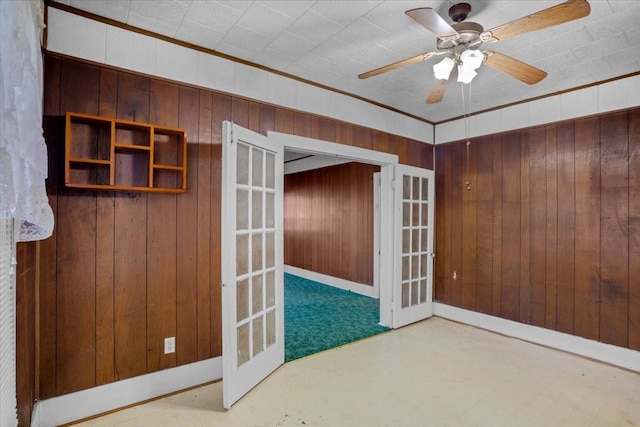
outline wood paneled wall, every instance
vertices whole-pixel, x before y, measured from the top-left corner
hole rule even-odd
[[[633,349],[640,350],[640,109],[608,114],[473,139],[467,150],[466,141],[436,146],[436,300],[468,309]],[[463,184],[470,181],[471,192]]]
[[[432,146],[348,123],[284,109],[228,95],[47,54],[45,58],[44,130],[49,153],[49,175],[47,189],[56,220],[54,235],[45,241],[29,244],[38,256],[18,266],[39,296],[35,306],[35,292],[25,292],[19,323],[26,325],[39,319],[35,327],[36,344],[19,328],[19,344],[24,352],[34,359],[35,372],[20,366],[19,378],[27,385],[22,397],[43,399],[221,355],[220,253],[221,133],[222,122],[226,119],[263,134],[270,130],[327,140],[397,154],[402,163],[431,168],[433,160]],[[188,134],[188,191],[181,195],[74,190],[65,188],[63,178],[64,116],[67,111],[101,115],[185,128]],[[176,336],[176,354],[163,355],[163,339],[169,336]],[[39,275],[26,274],[35,266]],[[34,306],[37,316],[27,308]]]
[[[377,166],[355,163],[348,163],[300,173],[285,175],[284,212],[284,254],[285,264],[304,269],[368,285],[373,285],[373,174],[381,169]]]

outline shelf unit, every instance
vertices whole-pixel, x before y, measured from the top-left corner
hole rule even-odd
[[[178,193],[185,192],[187,187],[187,135],[184,129],[78,113],[68,112],[66,116],[65,157],[65,183],[67,187],[101,190],[146,191],[155,192]]]

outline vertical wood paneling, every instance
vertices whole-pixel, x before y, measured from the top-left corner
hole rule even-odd
[[[112,193],[98,193],[96,200],[97,207],[96,230],[96,375],[96,385],[106,384],[115,380],[114,345],[115,341],[114,318],[114,267],[115,263],[114,250],[115,203]],[[117,90],[118,78],[117,71],[102,69],[100,79],[100,97],[99,114],[108,117],[115,117],[117,106]]]
[[[260,133],[266,136],[268,131],[273,131],[275,128],[275,108],[267,105],[261,104],[260,107]]]
[[[462,142],[451,146],[451,165],[452,169],[451,180],[451,236],[452,240],[451,255],[451,303],[458,306],[461,301],[461,293],[462,289],[461,284],[462,260],[462,194],[463,189],[462,170]],[[452,277],[454,272],[456,277]]]
[[[477,228],[476,293],[476,309],[483,313],[492,313],[493,250],[493,221],[494,205],[493,182],[493,146],[491,137],[485,137],[471,144],[476,145],[477,167],[477,177],[474,184],[477,188]],[[435,160],[438,161],[438,155]],[[436,203],[436,207],[440,204]]]
[[[601,218],[601,283],[600,338],[603,342],[626,347],[628,342],[629,252],[628,244],[620,244],[628,241],[629,219],[628,121],[626,112],[605,115],[601,120]]]
[[[625,347],[637,349],[640,343],[640,311],[634,309],[640,302],[640,263],[634,262],[640,255],[640,108],[586,119],[574,120],[476,139],[478,192],[477,199],[477,232],[475,238],[465,231],[473,221],[471,212],[467,212],[468,196],[453,194],[459,160],[457,150],[465,141],[453,142],[436,148],[437,205],[437,214],[446,216],[440,225],[436,219],[437,241],[436,300],[465,307],[465,281],[469,259],[476,264],[476,311],[485,312],[489,310],[495,315]],[[463,249],[463,300],[455,303],[448,293],[455,295],[455,286],[450,289],[441,272],[457,270],[446,262],[454,264],[459,244]],[[454,225],[448,230],[447,222],[455,223],[455,210],[460,202],[463,206],[462,234],[457,236]],[[466,253],[475,246],[475,256]]]
[[[462,264],[460,281],[461,283],[461,306],[468,309],[475,310],[477,303],[477,276],[476,272],[477,240],[477,195],[478,191],[477,180],[477,148],[476,144],[469,144],[465,143],[463,149],[462,170],[463,182],[462,199],[462,239],[465,243],[462,247]]]
[[[549,125],[546,129],[546,165],[547,169],[546,180],[546,244],[545,253],[546,257],[545,274],[545,326],[550,329],[555,329],[556,325],[556,309],[557,287],[556,281],[557,269],[557,212],[558,198],[557,191],[558,185],[556,129],[556,125]]]
[[[164,354],[164,338],[176,336],[176,281],[177,255],[176,248],[177,232],[176,211],[177,196],[173,194],[151,193],[148,197],[147,215],[146,219],[147,227],[147,341],[147,371],[151,372],[176,365],[176,353]],[[150,91],[151,100],[150,109],[150,122],[168,126],[178,126],[178,102],[166,103],[161,101],[168,99],[179,100],[179,87],[174,84],[151,80]]]
[[[236,124],[245,128],[249,128],[249,101],[236,97],[232,97],[231,102],[231,120]]]
[[[115,216],[114,239],[115,263],[114,271],[115,357],[116,380],[123,379],[147,373],[146,343],[147,331],[147,268],[146,264],[147,236],[147,195],[143,193],[133,193],[115,192]],[[145,122],[149,122],[149,79],[119,72],[118,79],[118,95],[117,118],[134,119]]]
[[[57,331],[66,331],[57,336],[56,357],[56,394],[63,394],[95,385],[96,351],[95,341],[96,313],[95,295],[96,291],[96,200],[92,197],[87,197],[87,192],[82,190],[66,190],[59,193],[58,199],[57,236]],[[67,89],[61,93],[61,111],[78,111],[97,114],[100,89],[100,71],[98,67],[77,63],[63,63],[61,75],[62,86]]]
[[[436,202],[436,207],[441,203],[444,207],[444,213],[445,217],[444,222],[444,256],[440,257],[443,261],[444,293],[443,298],[443,302],[450,304],[452,300],[451,294],[452,278],[452,263],[450,254],[452,249],[452,160],[451,151],[452,153],[452,145],[449,144],[443,148],[443,153],[445,157],[444,162],[444,176],[445,174],[444,191],[442,194],[443,203]]]
[[[176,349],[176,364],[180,365],[198,361],[198,309],[194,310],[198,303],[198,244],[198,202],[199,191],[198,184],[199,146],[198,142],[200,97],[198,89],[179,87],[178,126],[186,130],[188,140],[187,165],[192,166],[187,169],[187,180],[189,191],[177,197],[176,228],[177,237],[176,248]]]
[[[504,177],[510,177],[502,180],[502,232],[506,238],[502,239],[502,262],[501,311],[503,317],[513,320],[518,320],[520,311],[519,301],[520,267],[520,249],[521,245],[520,226],[520,147],[519,133],[511,132],[504,136],[502,142],[502,169]]]
[[[248,129],[254,132],[259,133],[261,128],[260,113],[261,108],[259,103],[255,102],[249,102],[249,112]]]
[[[640,110],[629,111],[629,309],[629,348],[640,351],[640,305],[640,261],[640,217]]]
[[[547,210],[546,206],[547,200],[547,193],[546,176],[547,172],[546,161],[546,132],[544,127],[538,127],[529,131],[530,199],[531,208],[530,215],[530,306],[530,323],[537,326],[544,326],[546,317],[545,311],[546,297],[545,289],[546,277],[546,256]]]
[[[38,283],[39,303],[37,307],[39,317],[37,323],[36,346],[39,350],[36,356],[38,376],[36,380],[35,395],[40,398],[47,398],[55,396],[56,350],[57,333],[56,329],[57,319],[56,305],[57,247],[57,228],[55,226],[51,237],[37,243],[38,248],[39,278]],[[44,61],[43,126],[45,140],[47,144],[48,166],[48,178],[45,183],[50,205],[57,221],[58,214],[57,205],[58,186],[60,178],[63,174],[64,142],[64,119],[60,110],[61,86],[61,60],[47,56]]]
[[[211,328],[210,332],[211,338],[211,348],[210,356],[213,357],[222,355],[222,339],[221,266],[221,214],[220,210],[221,202],[222,147],[222,121],[232,120],[232,97],[225,95],[213,94],[212,137],[213,144],[212,149],[211,187],[211,252],[212,272],[210,293],[211,297]]]
[[[294,129],[293,133],[296,135],[309,138],[311,137],[312,130],[311,125],[311,119],[310,115],[298,112],[294,113]]]
[[[446,215],[444,207],[444,203],[441,204],[435,203],[435,253],[437,254],[435,261],[433,300],[444,301],[445,287],[444,278],[446,273],[444,263],[444,259],[447,257],[445,249],[445,242],[448,240],[445,235],[445,221]],[[440,145],[435,147],[436,153],[435,176],[435,187],[436,195],[444,197],[446,176],[445,171],[445,155],[442,153],[446,150],[446,146]],[[377,140],[374,133],[374,148],[379,149],[380,147],[376,141]],[[383,139],[385,146],[388,140]]]
[[[31,416],[36,396],[36,355],[34,350],[36,345],[36,274],[36,254],[37,242],[28,243],[18,243],[16,257],[17,265],[15,289],[16,302],[15,306],[16,348],[16,390],[18,422],[20,426],[30,426]]]
[[[529,162],[530,160],[529,147],[530,132],[521,132],[520,181],[520,234],[521,238],[520,251],[520,280],[519,287],[520,315],[518,321],[526,323],[530,323],[530,297],[531,293],[530,280],[530,244],[531,240],[530,219],[531,202],[530,197],[530,173]]]
[[[203,360],[209,357],[211,353],[211,295],[212,273],[212,221],[211,214],[214,209],[212,204],[212,127],[213,98],[211,92],[200,90],[199,95],[199,104],[197,162],[194,166],[197,168],[197,239],[196,246],[197,256],[196,263],[197,285],[197,301],[196,305],[197,319],[197,350],[198,360]]]
[[[493,274],[492,283],[492,314],[500,316],[501,312],[502,266],[502,240],[503,230],[502,219],[503,215],[502,208],[503,193],[502,182],[503,177],[502,160],[502,139],[499,135],[495,135],[492,140],[493,162],[493,193],[494,197],[493,202],[493,263],[492,270]]]
[[[575,152],[574,148],[575,142],[574,121],[558,125],[557,132],[558,184],[558,213],[557,228],[558,232],[557,249],[557,330],[571,334],[574,330],[575,262],[575,210],[576,206],[575,193],[575,173],[574,162]]]
[[[368,285],[373,285],[373,173],[379,171],[379,167],[355,163],[349,163],[285,176],[285,264]],[[312,227],[313,233],[307,231]]]
[[[575,267],[575,309],[574,330],[575,334],[586,338],[599,340],[600,307],[600,236],[601,232],[600,207],[600,196],[601,192],[600,177],[600,123],[598,118],[578,119],[575,126],[575,145],[576,223],[576,244]]]

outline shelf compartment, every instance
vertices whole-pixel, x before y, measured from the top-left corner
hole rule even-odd
[[[186,191],[186,178],[187,140],[186,131],[179,128],[84,114],[68,112],[66,116],[65,157],[65,183],[68,187],[96,189],[180,193]]]

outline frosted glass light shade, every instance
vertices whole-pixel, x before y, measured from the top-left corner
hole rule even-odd
[[[440,62],[434,65],[433,68],[435,78],[441,80],[448,80],[455,63],[451,58],[447,57]]]
[[[457,81],[466,84],[470,83],[477,74],[475,70],[480,67],[484,59],[484,56],[481,51],[468,49],[466,50],[460,55],[461,65],[458,66],[458,77]]]
[[[458,66],[458,76],[457,81],[462,83],[469,84],[477,74],[474,70],[469,67],[460,65],[462,66]]]

